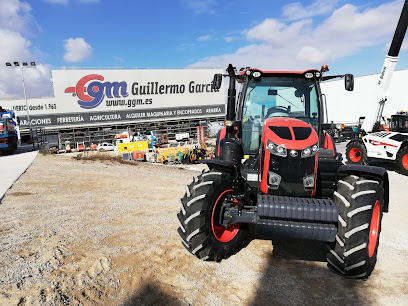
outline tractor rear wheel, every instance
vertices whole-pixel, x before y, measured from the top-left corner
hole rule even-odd
[[[235,254],[243,248],[247,246],[251,240],[251,235],[246,225],[237,223],[225,228],[219,222],[221,206],[225,198],[233,194],[232,183],[232,178],[230,173],[213,170],[194,178],[193,182],[186,187],[186,192],[181,201],[181,210],[177,215],[179,223],[178,233],[182,239],[182,244],[190,253],[203,260],[219,262]]]
[[[376,264],[384,202],[383,193],[383,184],[381,181],[350,175],[338,181],[337,191],[334,194],[334,201],[339,210],[338,225],[338,230],[335,241],[334,247],[327,255],[328,267],[332,270],[349,278],[366,279],[370,276]]]
[[[408,147],[405,147],[401,149],[397,156],[397,162],[401,172],[405,175],[408,175]]]
[[[349,163],[353,164],[357,164],[364,165],[368,164],[366,148],[363,144],[359,142],[354,141],[347,145],[346,154],[347,159]]]

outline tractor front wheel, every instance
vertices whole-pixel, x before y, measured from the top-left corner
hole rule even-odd
[[[401,172],[405,175],[408,175],[408,147],[405,147],[401,149],[397,156],[397,162]]]
[[[347,159],[349,163],[354,164],[364,165],[368,164],[366,148],[365,148],[364,144],[354,141],[347,145],[346,154]]]
[[[338,231],[335,240],[334,246],[327,255],[328,267],[332,270],[349,278],[367,279],[372,272],[376,263],[380,235],[384,201],[384,194],[382,181],[350,175],[338,181],[337,191],[334,192],[334,201],[339,210],[338,225]]]
[[[246,225],[237,223],[226,227],[220,224],[220,219],[222,204],[226,198],[230,196],[234,193],[232,187],[232,178],[230,173],[213,170],[194,178],[193,182],[186,187],[186,192],[181,201],[181,210],[177,215],[179,223],[178,233],[182,239],[182,244],[190,253],[203,260],[219,262],[235,254],[243,248],[246,247],[251,240],[251,235]]]

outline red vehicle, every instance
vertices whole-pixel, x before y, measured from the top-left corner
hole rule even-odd
[[[320,82],[338,77],[345,78],[345,90],[353,90],[353,75],[322,76],[329,69],[324,65],[320,71],[314,69],[301,72],[271,71],[262,71],[258,69],[247,69],[236,75],[233,66],[229,65],[227,70],[229,78],[228,100],[225,127],[218,142],[217,159],[199,161],[207,164],[210,171],[205,171],[186,187],[186,191],[181,201],[181,209],[177,216],[180,225],[178,231],[184,246],[190,253],[202,260],[218,262],[237,253],[253,239],[271,240],[275,237],[298,238],[328,242],[327,264],[330,269],[349,278],[366,279],[372,272],[376,262],[383,212],[388,212],[388,194],[389,186],[387,172],[382,168],[343,164],[330,136],[322,128],[325,106],[320,87]],[[220,88],[223,75],[214,75],[213,88]],[[236,82],[241,83],[241,91],[236,100]]]
[[[83,152],[85,150],[85,146],[84,142],[79,142],[81,143],[77,143],[77,151],[79,152]]]

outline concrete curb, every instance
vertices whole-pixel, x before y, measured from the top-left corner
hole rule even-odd
[[[21,175],[25,173],[32,163],[33,163],[39,152],[40,151],[35,151],[19,154],[0,157],[0,169],[2,169],[0,176],[0,206],[4,197],[7,192],[20,177]]]

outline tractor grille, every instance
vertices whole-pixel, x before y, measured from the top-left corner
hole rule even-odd
[[[264,195],[258,195],[258,216],[262,218],[272,218],[296,220],[302,220],[324,222],[337,222],[338,216],[338,208],[331,199],[324,199],[302,198],[280,196]]]

